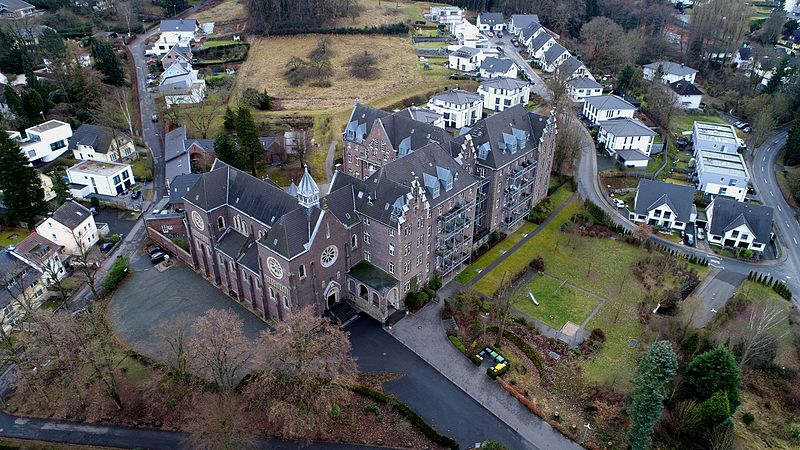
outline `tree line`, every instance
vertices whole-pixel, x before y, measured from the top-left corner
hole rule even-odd
[[[248,12],[247,30],[256,34],[266,35],[288,30],[318,29],[332,27],[337,19],[343,17],[356,17],[361,8],[356,0],[246,0],[244,4]]]

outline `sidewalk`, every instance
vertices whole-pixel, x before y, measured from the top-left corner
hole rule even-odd
[[[532,413],[485,374],[486,367],[477,367],[451,344],[447,338],[440,318],[443,302],[436,303],[432,302],[415,314],[410,314],[387,331],[412,351],[528,441],[532,449],[581,449],[578,444],[562,435],[548,424]],[[439,290],[440,297],[444,299],[456,293],[462,286],[456,283],[450,283]],[[540,446],[532,443],[537,442]]]

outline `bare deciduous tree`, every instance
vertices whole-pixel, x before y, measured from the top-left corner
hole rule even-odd
[[[558,132],[554,154],[553,167],[555,171],[563,175],[570,175],[573,171],[575,162],[579,155],[582,147],[586,142],[586,135],[583,126],[572,108],[563,108],[557,116],[558,126]]]
[[[196,404],[193,413],[190,417],[188,423],[191,447],[200,450],[245,450],[253,447],[254,443],[253,429],[250,425],[250,420],[240,404],[238,396],[228,390],[223,392],[206,395]]]
[[[131,37],[132,23],[137,20],[138,10],[138,3],[133,0],[117,0],[115,3],[115,12],[119,15],[126,25],[127,29],[127,37]]]
[[[71,233],[77,249],[77,254],[74,255],[75,263],[79,272],[85,276],[87,284],[92,294],[94,302],[99,300],[99,293],[96,284],[96,279],[100,266],[97,255],[92,252],[92,247],[86,244],[82,234],[76,234],[73,229]]]
[[[75,321],[77,325],[74,329],[75,339],[77,347],[72,351],[76,351],[83,364],[89,368],[93,380],[98,381],[102,389],[118,409],[123,409],[123,404],[117,379],[117,370],[126,357],[118,352],[115,342],[115,336],[105,320],[104,309],[103,305],[99,302],[92,305],[88,310],[87,314],[78,317]]]
[[[173,320],[161,322],[155,331],[155,335],[166,343],[168,347],[168,353],[166,359],[169,369],[170,376],[177,382],[181,384],[186,384],[189,380],[191,375],[190,370],[194,362],[194,356],[189,350],[189,333],[194,319],[187,313],[177,315]]]
[[[766,354],[770,354],[769,349],[777,344],[787,333],[787,329],[782,329],[782,325],[786,323],[788,317],[786,311],[777,305],[759,304],[751,307],[745,322],[736,327],[737,335],[734,340],[735,346],[738,350],[739,367],[743,368],[753,363]]]
[[[647,87],[647,104],[646,108],[658,125],[668,130],[670,125],[670,121],[680,112],[675,103],[675,98],[672,93],[665,85],[658,81],[651,81]]]
[[[214,119],[218,117],[223,105],[219,91],[214,90],[207,91],[207,96],[205,100],[197,104],[184,108],[183,114],[185,118],[194,129],[201,135],[203,139],[207,138]]]
[[[197,319],[191,327],[192,335],[188,342],[188,348],[192,355],[194,366],[200,374],[210,376],[212,380],[224,389],[232,389],[242,378],[247,365],[252,358],[255,343],[244,335],[243,322],[236,314],[228,310],[218,309],[213,309]]]
[[[641,241],[641,246],[643,246],[646,241],[653,235],[653,227],[646,223],[642,223],[635,229],[633,233],[635,237]]]

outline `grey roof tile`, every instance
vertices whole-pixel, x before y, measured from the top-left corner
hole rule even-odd
[[[675,214],[678,220],[684,222],[689,222],[693,206],[693,202],[695,189],[689,186],[680,185],[645,179],[641,179],[638,186],[634,208],[635,213],[643,215],[647,215],[649,211],[662,204],[667,203]]]
[[[517,105],[478,121],[468,132],[478,153],[477,163],[493,168],[500,168],[517,158],[520,152],[524,152],[533,148],[538,149],[539,141],[543,134],[548,118],[528,111],[522,105]],[[514,130],[522,131],[527,133],[527,138],[524,142],[522,148],[513,152],[504,144],[505,140],[504,135],[514,135]],[[481,158],[480,146],[487,149],[486,158]]]
[[[769,242],[771,236],[773,219],[773,208],[766,206],[742,202],[720,196],[717,196],[714,200],[712,206],[712,220],[710,224],[709,233],[717,235],[724,235],[725,231],[732,229],[742,224],[746,224],[748,228],[752,231],[756,242],[761,243],[765,243]]]

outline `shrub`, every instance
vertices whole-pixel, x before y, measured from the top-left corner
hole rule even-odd
[[[714,426],[721,423],[730,416],[731,410],[731,406],[727,394],[723,391],[717,391],[710,397],[699,405],[698,410],[698,414],[702,422],[710,426]]]
[[[544,362],[541,355],[539,354],[538,350],[533,347],[521,337],[510,330],[505,329],[502,335],[516,346],[531,360],[539,373],[540,378],[544,381],[545,375]],[[495,333],[499,330],[495,329]]]
[[[467,354],[467,350],[463,343],[460,340],[456,335],[448,335],[448,338],[453,345],[461,352],[465,354]]]
[[[753,414],[750,412],[748,412],[744,414],[743,413],[742,420],[744,424],[749,426],[750,425],[754,422],[755,418]]]
[[[441,434],[424,420],[415,412],[405,404],[396,399],[381,392],[373,390],[364,386],[357,385],[350,388],[355,392],[370,398],[375,401],[388,405],[394,408],[409,421],[427,437],[436,443],[454,450],[459,450],[459,445],[453,438]]]
[[[338,418],[341,414],[341,407],[337,404],[333,404],[331,408],[331,417],[336,418]]]
[[[90,200],[90,205],[93,207],[98,207],[100,206],[100,202],[99,198],[95,197],[91,197]]]
[[[105,290],[110,291],[116,288],[119,284],[128,274],[128,257],[118,257],[115,261],[111,269],[106,277],[103,281],[102,285]]]
[[[507,447],[496,441],[492,440],[487,440],[482,443],[481,449],[486,450],[507,450]]]
[[[434,272],[430,279],[428,284],[428,288],[434,291],[438,291],[442,286],[442,282],[441,278],[437,272]]]
[[[499,231],[495,230],[494,232],[493,230],[490,236],[491,240],[495,241],[499,241],[501,239],[501,235]]]
[[[363,53],[357,54],[348,59],[347,63],[350,75],[356,78],[364,80],[369,80],[376,79],[379,75],[380,72],[377,66],[378,61],[376,57],[365,50]]]
[[[540,256],[537,256],[530,261],[529,265],[530,267],[538,272],[544,272],[545,270],[545,263],[544,259]]]
[[[261,93],[254,88],[250,87],[244,90],[241,95],[242,103],[250,107],[261,110],[270,110],[272,106],[272,100],[265,90]]]
[[[535,334],[539,334],[539,330],[536,327],[523,317],[515,315],[511,315],[511,321],[520,325],[526,328]]]
[[[488,301],[484,300],[482,300],[480,306],[480,311],[483,313],[487,313],[489,312],[491,308],[491,304]]]
[[[114,234],[110,236],[109,240],[113,243],[118,243],[121,239],[121,238],[119,234]]]
[[[598,328],[594,328],[591,332],[590,336],[593,340],[601,342],[605,342],[605,334],[602,329]]]
[[[701,354],[694,358],[687,366],[685,370],[685,382],[691,393],[700,400],[708,399],[717,392],[722,391],[726,393],[726,400],[729,405],[729,414],[735,411],[741,402],[739,394],[739,384],[741,380],[741,372],[732,353],[725,347],[718,347]]]
[[[405,299],[405,303],[406,307],[410,310],[416,310],[420,308],[428,302],[429,298],[426,292],[420,291],[409,291]]]

